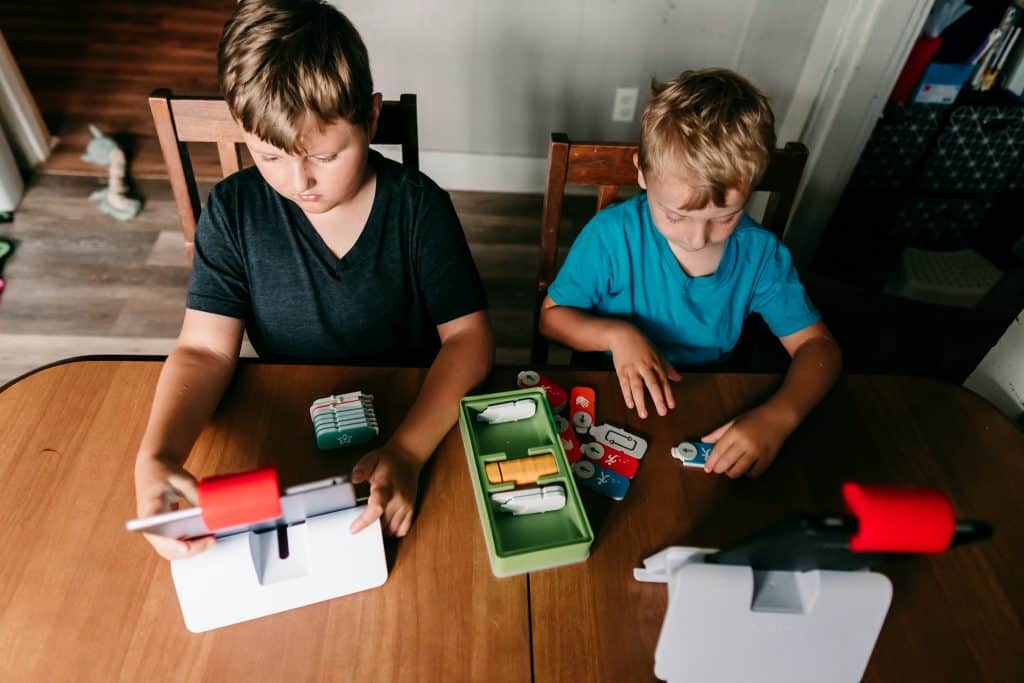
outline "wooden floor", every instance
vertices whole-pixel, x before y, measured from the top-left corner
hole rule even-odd
[[[7,288],[0,303],[0,382],[59,358],[98,353],[166,354],[180,328],[188,275],[173,203],[166,181],[143,181],[138,184],[146,205],[136,220],[121,222],[98,212],[87,196],[100,182],[90,177],[38,175],[31,183],[12,224],[0,225],[0,233],[19,243],[4,272]],[[492,194],[455,192],[452,196],[485,283],[500,347],[499,361],[519,364],[528,358],[538,257],[537,238],[542,199],[539,195]],[[567,245],[585,220],[593,198],[569,197],[570,218],[565,222],[563,243]]]

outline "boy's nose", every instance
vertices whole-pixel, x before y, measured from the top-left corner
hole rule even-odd
[[[293,171],[293,184],[294,190],[297,194],[307,191],[313,184],[313,178],[307,171],[304,164],[301,161],[295,164]]]
[[[702,249],[706,244],[708,240],[707,230],[707,226],[703,224],[697,224],[685,237],[687,242],[692,249]]]

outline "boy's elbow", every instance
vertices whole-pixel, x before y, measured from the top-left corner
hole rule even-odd
[[[538,322],[538,327],[540,334],[551,339],[556,333],[556,323],[558,316],[554,311],[559,307],[548,299],[541,309]]]
[[[842,349],[835,338],[830,338],[837,369],[841,371],[844,363],[844,358]]]

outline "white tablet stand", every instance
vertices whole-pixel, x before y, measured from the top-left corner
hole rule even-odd
[[[860,681],[891,602],[892,586],[885,576],[867,571],[756,571],[747,566],[707,564],[702,559],[715,550],[687,547],[669,547],[644,560],[644,568],[633,570],[637,581],[668,583],[668,606],[655,653],[654,674],[660,679],[672,682],[778,681],[783,682]]]
[[[196,556],[171,562],[172,575],[187,628],[193,632],[202,632],[380,586],[387,579],[387,569],[379,520],[357,534],[348,532],[349,525],[365,508],[359,506],[313,517],[278,531],[245,532],[219,539],[214,547]],[[286,553],[279,541],[279,533],[286,534]]]

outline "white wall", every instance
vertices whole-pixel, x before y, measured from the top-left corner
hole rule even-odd
[[[964,386],[987,399],[1009,418],[1014,419],[1024,428],[1024,311],[1015,320],[966,381]]]
[[[630,140],[638,138],[638,123],[613,123],[610,118],[615,89],[623,86],[640,88],[639,114],[647,100],[651,76],[667,80],[687,68],[724,65],[744,73],[768,92],[780,123],[790,107],[810,47],[828,0],[669,0],[661,2],[616,0],[395,0],[388,2],[333,1],[357,26],[367,44],[376,86],[387,97],[410,91],[419,96],[420,147],[428,152],[544,158],[551,131],[564,131],[577,138]]]
[[[549,133],[564,132],[576,139],[638,140],[638,120],[626,125],[609,120],[616,87],[640,88],[639,113],[647,102],[651,76],[665,80],[688,68],[723,65],[747,75],[767,92],[775,110],[780,143],[798,139],[808,145],[811,154],[786,240],[801,266],[811,257],[933,0],[468,0],[331,0],[350,16],[367,43],[377,89],[390,98],[409,91],[419,96],[421,167],[445,188],[489,191],[544,192]]]

